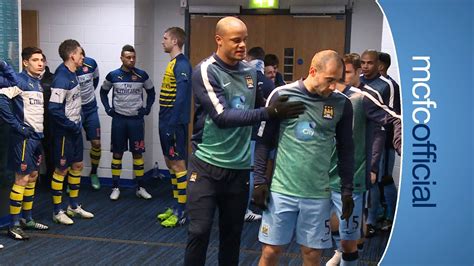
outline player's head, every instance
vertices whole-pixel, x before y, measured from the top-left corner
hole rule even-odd
[[[315,54],[311,62],[308,76],[305,81],[305,85],[309,87],[309,90],[318,94],[324,97],[329,96],[335,89],[335,85],[337,81],[341,79],[342,75],[342,71],[343,65],[342,61],[338,53],[332,50],[325,50]]]
[[[379,64],[378,53],[376,50],[366,50],[362,53],[361,58],[361,63],[362,73],[366,79],[372,79],[376,77],[379,73],[379,67],[378,69]]]
[[[264,62],[265,66],[270,66],[270,65],[274,67],[275,71],[278,71],[279,61],[278,57],[274,54],[266,54],[264,58]]]
[[[120,58],[122,62],[122,66],[129,70],[133,69],[135,67],[136,59],[136,54],[135,50],[133,46],[127,44],[122,47],[121,55]]]
[[[389,68],[391,65],[391,58],[389,54],[384,52],[379,52],[379,70],[381,75],[386,76],[387,76],[387,72]]]
[[[84,57],[82,53],[82,49],[78,41],[72,39],[68,39],[68,40],[63,41],[60,45],[58,49],[59,55],[63,61],[64,62],[70,62],[76,67],[82,66],[83,61]]]
[[[269,65],[264,67],[264,73],[266,77],[274,82],[275,82],[276,75],[276,71],[273,65]]]
[[[45,65],[44,62],[45,60],[43,56],[42,50],[36,47],[27,47],[23,49],[21,54],[22,58],[22,62],[23,66],[28,73],[29,74],[36,77],[40,75],[44,70]]]
[[[344,84],[356,87],[360,84],[360,82],[361,66],[360,57],[357,53],[352,53],[344,55],[343,59],[345,68],[345,77]]]
[[[185,32],[182,28],[176,27],[171,27],[166,30],[163,36],[162,45],[165,53],[170,53],[174,50],[172,49],[178,49],[180,52],[184,45],[186,40],[186,36]]]
[[[245,58],[246,54],[246,43],[248,35],[246,25],[239,19],[235,17],[225,17],[220,19],[216,25],[216,29],[215,38],[217,45],[217,50],[216,54],[227,64],[234,65]]]
[[[256,59],[261,60],[263,61],[265,56],[265,52],[263,48],[261,47],[252,47],[252,48],[248,50],[247,55],[247,61],[255,60]]]

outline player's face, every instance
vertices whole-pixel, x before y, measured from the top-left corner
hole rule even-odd
[[[315,71],[315,89],[318,94],[324,97],[329,96],[335,89],[336,81],[342,77],[342,67],[338,67],[338,65],[335,59],[327,61],[324,70]]]
[[[265,66],[264,71],[264,73],[266,77],[274,82],[275,82],[276,72],[274,66]]]
[[[128,51],[124,51],[120,57],[122,62],[123,66],[129,69],[131,69],[135,67],[136,57],[135,53],[133,52]]]
[[[163,36],[162,45],[165,53],[169,53],[173,50],[172,49],[176,43],[176,39],[171,37],[170,35],[167,31]]]
[[[45,66],[44,61],[43,55],[39,53],[35,53],[27,60],[23,60],[23,65],[28,73],[32,76],[39,76],[43,71]]]
[[[361,64],[362,72],[365,78],[371,79],[376,77],[375,76],[379,73],[378,64],[378,60],[375,55],[368,53],[366,53],[362,55],[361,60]]]
[[[358,84],[360,72],[360,68],[356,70],[352,64],[345,64],[345,85],[355,86]]]
[[[76,67],[81,67],[83,64],[84,55],[83,51],[81,47],[76,47],[76,48],[73,53],[72,53],[70,57],[72,61],[73,61]]]
[[[218,51],[221,51],[220,55],[224,56],[223,60],[227,63],[234,64],[241,60],[245,59],[246,53],[246,44],[248,35],[247,30],[245,24],[240,24],[236,25],[231,25],[222,36],[216,34],[216,41],[218,45]]]

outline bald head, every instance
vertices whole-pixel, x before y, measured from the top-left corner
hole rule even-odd
[[[247,29],[245,24],[244,23],[244,22],[239,19],[238,18],[229,16],[230,17],[225,17],[219,20],[217,24],[216,25],[216,35],[224,36],[230,29]]]
[[[323,71],[326,69],[326,65],[334,60],[336,62],[336,66],[337,68],[342,67],[342,62],[340,57],[337,52],[336,52],[332,50],[324,50],[315,54],[310,65],[315,67],[318,71]]]

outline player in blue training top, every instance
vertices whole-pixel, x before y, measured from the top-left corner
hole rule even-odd
[[[249,189],[248,184],[250,169],[250,141],[252,125],[263,120],[296,117],[304,111],[304,104],[296,102],[286,102],[287,98],[280,98],[270,106],[254,109],[256,102],[263,100],[256,95],[257,82],[255,69],[243,61],[246,53],[247,27],[242,21],[234,17],[225,17],[217,22],[215,38],[218,47],[216,53],[202,61],[193,71],[192,81],[195,104],[195,116],[192,140],[193,151],[189,160],[189,178],[187,190],[188,201],[186,207],[189,223],[184,265],[204,265],[215,211],[219,208],[219,265],[238,265],[240,242]]]
[[[110,196],[110,200],[118,200],[120,194],[119,185],[119,181],[122,169],[122,157],[124,152],[128,150],[131,151],[133,158],[133,167],[135,175],[135,180],[137,184],[136,194],[138,198],[150,199],[152,196],[143,188],[144,162],[142,153],[145,152],[144,135],[144,116],[149,114],[155,99],[155,92],[153,84],[151,80],[146,72],[135,67],[136,59],[135,49],[130,45],[126,45],[122,48],[121,55],[122,66],[108,74],[101,88],[100,92],[101,100],[108,115],[112,117],[111,142],[111,150],[113,154],[112,163],[112,173],[113,185],[112,192]],[[112,106],[110,106],[107,95],[112,88]],[[146,107],[143,107],[143,91],[147,92]]]
[[[24,240],[30,237],[23,232],[22,228],[28,229],[45,230],[49,227],[32,219],[32,211],[35,189],[41,158],[42,151],[41,140],[43,136],[43,92],[39,78],[44,68],[42,51],[36,47],[27,47],[22,50],[22,61],[24,69],[20,74],[16,75],[10,66],[0,60],[0,118],[11,126],[10,151],[10,160],[9,165],[15,173],[15,180],[10,193],[10,225],[7,234],[12,238],[18,240]],[[22,211],[23,218],[19,219]]]
[[[51,125],[55,130],[52,132],[53,136],[53,154],[55,166],[55,172],[53,173],[52,184],[54,210],[53,221],[59,223],[68,225],[73,224],[73,220],[68,217],[94,218],[93,214],[85,210],[78,204],[77,200],[79,193],[81,174],[83,167],[83,147],[81,117],[81,96],[79,83],[75,73],[77,69],[82,66],[83,58],[82,49],[80,45],[76,40],[69,39],[62,42],[59,47],[59,54],[63,61],[56,70],[54,79],[51,85],[51,95],[48,109],[51,121]],[[66,215],[61,208],[63,185],[66,174],[69,190],[69,204]]]
[[[80,84],[82,107],[81,120],[82,118],[82,125],[85,131],[87,140],[91,142],[90,156],[91,164],[91,169],[90,176],[92,187],[97,190],[100,189],[100,182],[97,175],[97,169],[99,165],[101,155],[100,124],[98,113],[98,108],[95,93],[99,80],[99,71],[97,63],[94,59],[85,56],[85,52],[83,49],[84,60],[83,65],[76,70],[77,77]]]
[[[177,27],[173,27],[166,30],[164,34],[162,43],[164,51],[170,55],[171,61],[169,62],[164,75],[159,98],[160,107],[159,118],[159,127],[160,141],[165,161],[171,175],[171,181],[173,188],[173,196],[176,201],[174,207],[170,208],[157,216],[163,226],[168,227],[173,227],[184,224],[186,220],[184,213],[186,201],[187,173],[186,168],[187,140],[188,136],[187,132],[188,124],[190,120],[191,90],[191,80],[192,68],[187,57],[182,52],[182,48],[185,42],[186,35],[183,29]]]

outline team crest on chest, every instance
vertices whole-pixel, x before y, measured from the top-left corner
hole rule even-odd
[[[324,105],[323,109],[323,113],[322,115],[324,119],[333,119],[334,115],[334,107],[329,105]]]
[[[251,75],[248,75],[244,78],[246,79],[246,83],[249,90],[250,89],[254,88],[254,83],[252,78]]]
[[[131,75],[133,76],[131,77],[133,81],[135,81],[139,78],[135,75]]]
[[[90,69],[86,66],[85,65],[82,69],[84,73],[87,73],[89,70]]]
[[[195,182],[198,176],[197,172],[192,172],[189,179],[190,182]]]

